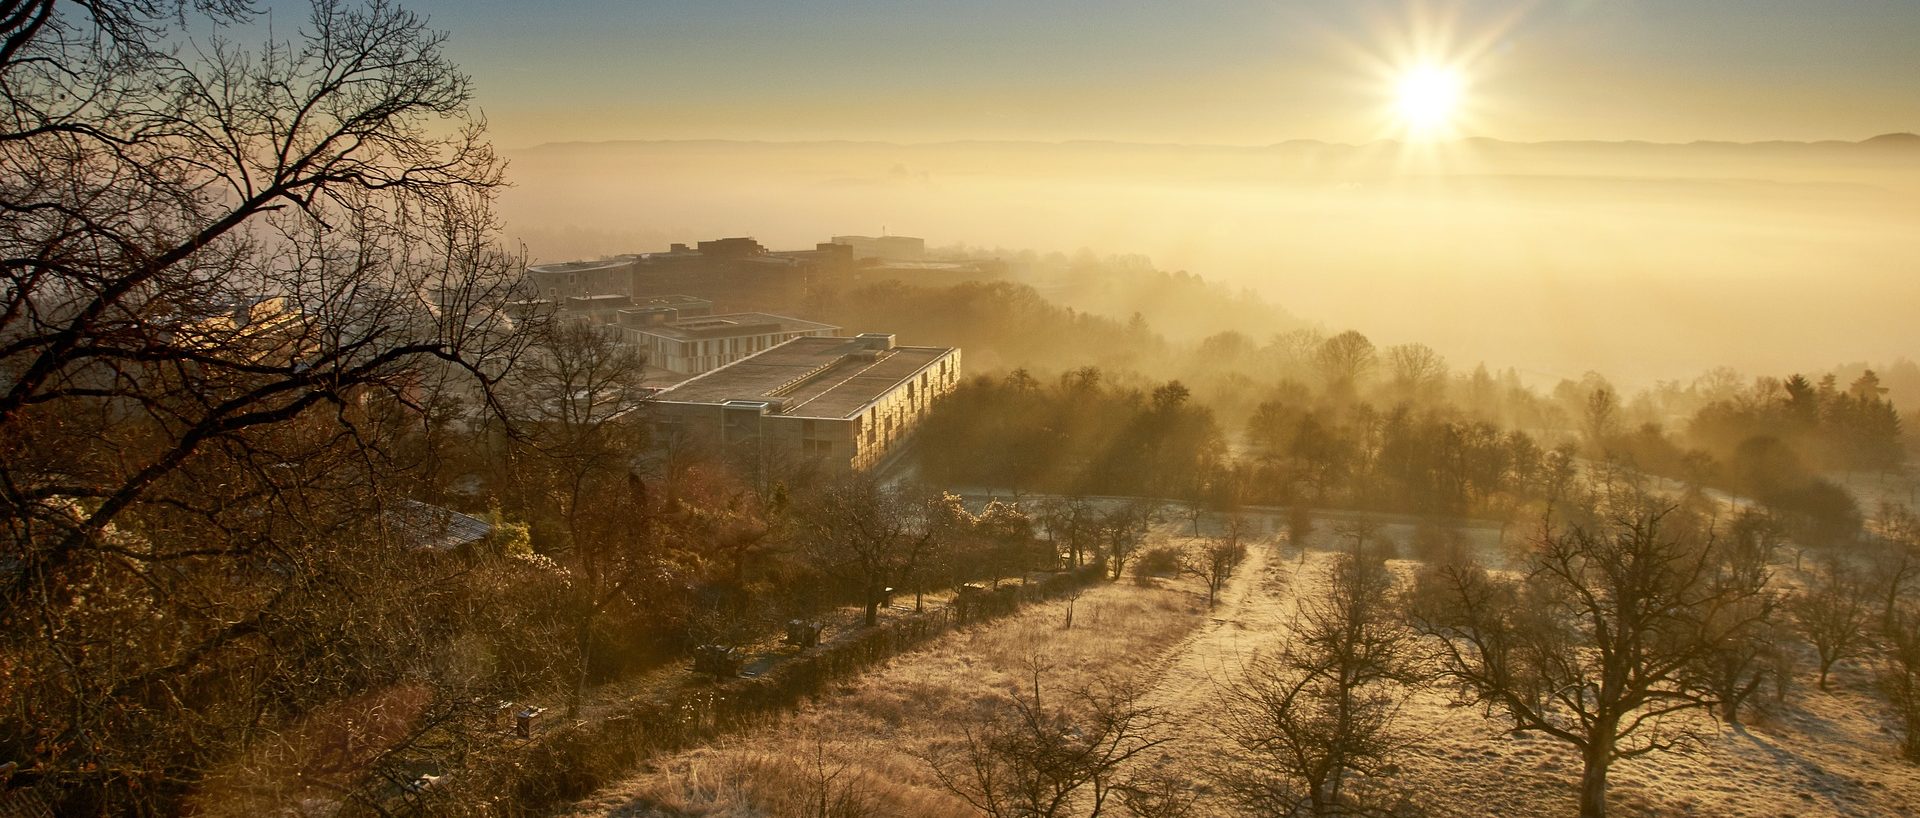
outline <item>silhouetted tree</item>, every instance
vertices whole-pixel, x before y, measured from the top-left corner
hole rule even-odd
[[[1607,775],[1613,761],[1671,749],[1698,739],[1687,726],[1662,717],[1719,703],[1694,672],[1716,646],[1744,636],[1764,622],[1760,611],[1747,608],[1765,593],[1764,588],[1717,571],[1719,545],[1709,533],[1691,536],[1666,530],[1671,509],[1627,509],[1616,512],[1600,526],[1576,525],[1564,530],[1543,532],[1528,560],[1526,582],[1498,577],[1470,564],[1439,565],[1422,574],[1414,614],[1417,626],[1442,649],[1443,675],[1459,683],[1472,699],[1508,716],[1518,730],[1541,732],[1579,748],[1584,759],[1579,812],[1589,818],[1606,814]]]
[[[1371,373],[1379,359],[1373,343],[1362,334],[1353,330],[1348,330],[1325,340],[1315,353],[1315,359],[1331,389],[1338,391],[1351,391],[1363,377]]]
[[[1890,617],[1881,630],[1883,639],[1880,685],[1887,696],[1900,723],[1902,739],[1901,756],[1909,762],[1920,764],[1920,608],[1904,606]]]
[[[1280,816],[1365,814],[1378,806],[1374,779],[1389,774],[1399,754],[1413,743],[1413,736],[1399,721],[1399,711],[1412,691],[1423,682],[1420,645],[1393,605],[1393,578],[1381,561],[1349,553],[1337,555],[1324,573],[1324,585],[1305,599],[1280,651],[1255,658],[1226,686],[1221,718],[1225,732],[1246,754],[1229,765],[1222,783],[1247,814]]]
[[[325,705],[380,689],[423,662],[420,635],[369,627],[395,612],[393,587],[415,582],[420,622],[431,620],[456,578],[438,569],[401,570],[411,547],[389,527],[400,418],[420,420],[429,389],[481,402],[522,341],[498,310],[512,295],[518,263],[493,245],[490,199],[500,168],[469,111],[469,86],[424,20],[389,4],[316,3],[305,25],[249,53],[223,39],[185,48],[190,33],[229,36],[255,20],[253,4],[228,0],[59,2],[7,2],[0,17],[0,448],[0,651],[16,669],[0,682],[5,753],[63,788],[62,813],[169,813],[210,768]],[[457,691],[425,685],[421,713],[450,713]],[[331,782],[352,792],[372,762],[355,756]]]
[[[1133,784],[1121,774],[1130,760],[1169,741],[1164,732],[1165,716],[1157,709],[1141,704],[1137,688],[1126,682],[1100,682],[1053,699],[1061,704],[1042,703],[1042,672],[1034,671],[1032,689],[1016,691],[990,722],[962,726],[962,739],[931,751],[925,759],[941,785],[980,813],[998,818],[1104,814],[1113,795]]]
[[[1788,610],[1801,632],[1815,648],[1818,659],[1818,687],[1827,690],[1830,670],[1839,662],[1863,656],[1868,648],[1868,627],[1873,618],[1864,589],[1842,568],[1836,565],[1816,575],[1805,590],[1788,598]]]
[[[887,486],[871,475],[852,474],[819,489],[798,503],[800,537],[809,556],[821,569],[850,583],[864,608],[865,624],[875,626],[889,583],[913,576],[925,559],[936,534],[917,522],[913,499],[904,492]]]

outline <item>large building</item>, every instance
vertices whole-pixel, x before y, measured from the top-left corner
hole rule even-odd
[[[624,255],[605,260],[538,265],[527,269],[530,299],[517,306],[520,310],[547,309],[579,315],[589,309],[568,304],[568,299],[589,299],[592,312],[616,295],[631,295],[637,300],[678,295],[708,300],[718,312],[788,314],[818,294],[892,280],[924,286],[947,286],[967,281],[1005,278],[1008,265],[993,259],[927,259],[924,239],[902,236],[836,236],[834,241],[815,244],[811,250],[772,250],[750,237],[731,237],[671,245],[667,251]]]
[[[633,260],[629,258],[618,258],[609,260],[568,262],[527,267],[527,276],[535,299],[558,303],[567,298],[615,295],[631,295],[633,291]]]
[[[704,443],[766,459],[778,457],[813,460],[836,470],[865,470],[877,465],[901,443],[938,397],[952,390],[959,381],[960,351],[952,348],[896,346],[893,335],[870,333],[853,338],[801,337],[714,370],[656,394],[653,405],[657,439],[664,445]]]
[[[663,321],[628,321],[630,310],[623,312],[622,321],[607,328],[624,341],[647,349],[649,365],[676,373],[690,375],[702,373],[727,365],[795,338],[835,336],[839,328],[830,325],[766,313],[703,314],[691,317],[677,317]]]
[[[693,247],[677,242],[667,251],[620,257],[631,267],[629,291],[639,296],[686,294],[714,301],[725,312],[769,311],[782,313],[803,302],[810,288],[847,279],[855,270],[852,247],[822,242],[810,250],[773,251],[751,238],[735,237],[699,242]]]

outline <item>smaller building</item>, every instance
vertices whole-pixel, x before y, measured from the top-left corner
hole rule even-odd
[[[905,236],[885,236],[875,237],[856,235],[833,236],[830,243],[852,247],[855,260],[878,259],[888,261],[916,261],[925,258],[926,251],[924,239]]]
[[[801,337],[706,373],[656,394],[653,404],[656,440],[667,446],[703,443],[757,456],[762,462],[772,457],[811,460],[837,470],[865,470],[877,465],[898,448],[939,397],[953,390],[960,380],[960,350],[942,347],[901,347],[890,334],[868,333],[854,338]]]
[[[403,498],[393,503],[386,511],[382,520],[388,532],[396,538],[403,547],[419,551],[454,552],[469,548],[484,541],[492,532],[492,525],[483,519],[442,507]]]
[[[561,303],[556,317],[562,320],[575,320],[593,324],[607,324],[618,323],[624,313],[633,307],[633,299],[625,294],[606,294],[600,295],[567,297]]]
[[[769,250],[751,237],[731,237],[698,242],[696,246],[699,254],[712,258],[738,258],[765,255]],[[684,250],[684,245],[676,245],[673,249],[677,252]]]
[[[685,375],[694,375],[722,367],[796,338],[835,336],[839,327],[790,317],[764,313],[701,314],[669,320],[653,320],[668,314],[679,316],[678,308],[635,317],[636,321],[607,327],[623,340],[646,349],[650,366]]]
[[[678,320],[711,315],[713,311],[712,301],[685,295],[662,295],[635,299],[631,307],[620,311],[618,323],[624,326],[645,326],[671,323]]]
[[[633,259],[617,258],[603,261],[580,261],[531,266],[526,273],[534,298],[557,303],[566,298],[632,294]]]

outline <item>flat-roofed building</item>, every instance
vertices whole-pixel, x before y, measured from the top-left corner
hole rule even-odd
[[[856,235],[843,235],[831,237],[831,243],[853,247],[853,255],[856,260],[873,259],[910,261],[924,259],[926,251],[924,238],[885,235],[877,237]]]
[[[671,294],[665,295],[635,298],[631,307],[620,311],[618,323],[628,326],[641,326],[670,323],[678,320],[711,315],[713,311],[713,301],[686,295]]]
[[[600,261],[579,261],[540,265],[527,267],[526,274],[535,298],[557,303],[565,298],[632,294],[634,261],[628,257]]]
[[[622,324],[607,327],[607,331],[616,332],[622,340],[647,349],[649,365],[680,374],[692,375],[710,371],[800,337],[824,337],[837,335],[839,327],[790,317],[763,313],[733,313],[720,315],[703,315],[664,323]]]
[[[959,382],[960,351],[954,348],[897,346],[892,335],[869,333],[854,338],[800,337],[714,370],[658,393],[652,400],[657,439],[668,446],[700,441],[736,451],[810,459],[838,470],[865,470],[877,465],[901,443],[939,397],[951,391]]]

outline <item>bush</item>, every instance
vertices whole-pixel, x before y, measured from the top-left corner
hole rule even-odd
[[[1174,576],[1179,572],[1182,562],[1182,552],[1175,546],[1158,546],[1144,551],[1136,561],[1134,569],[1135,579],[1143,582],[1156,577],[1162,578]]]

